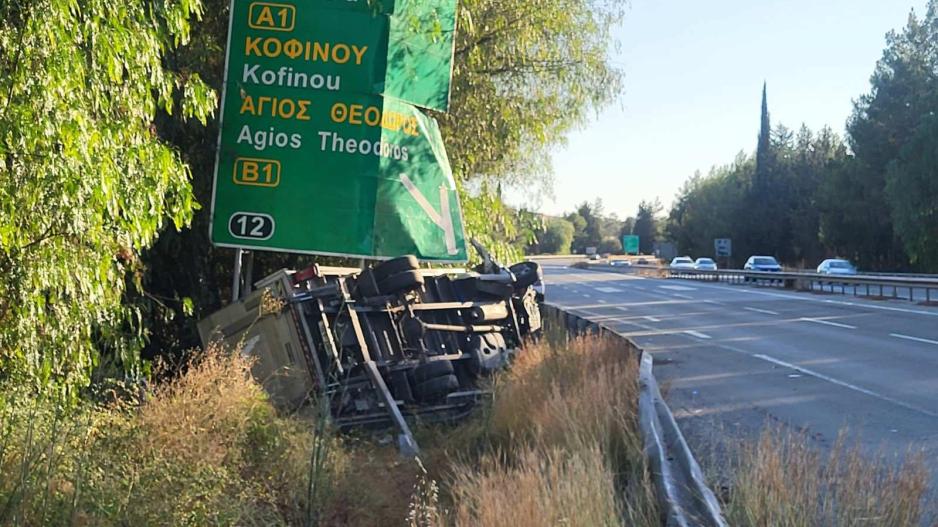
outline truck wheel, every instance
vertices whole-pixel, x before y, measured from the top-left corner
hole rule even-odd
[[[379,282],[378,287],[382,294],[390,295],[395,293],[409,291],[418,288],[424,284],[424,278],[416,271],[405,271],[391,276]]]
[[[373,268],[375,280],[379,283],[392,276],[400,273],[419,269],[419,261],[413,256],[404,256],[380,263]]]
[[[521,289],[527,288],[543,278],[543,274],[540,265],[535,262],[523,262],[511,266],[509,269],[515,276],[516,280],[516,286]]]
[[[457,377],[453,374],[432,379],[417,385],[414,391],[417,398],[420,400],[429,402],[442,400],[448,395],[459,388],[459,383]]]
[[[414,383],[420,384],[435,378],[444,376],[453,375],[454,369],[451,361],[447,360],[438,360],[429,362],[417,366],[414,371]]]
[[[355,293],[362,298],[375,297],[380,295],[380,294],[373,280],[373,272],[370,270],[366,270],[359,274],[356,280]]]

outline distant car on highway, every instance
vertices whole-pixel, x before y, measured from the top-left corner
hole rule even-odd
[[[826,259],[817,268],[817,273],[821,274],[838,275],[857,275],[857,269],[850,261],[843,259]]]
[[[689,257],[685,256],[686,257],[677,257],[672,260],[668,268],[673,271],[678,270],[691,270],[695,269],[694,264],[694,260]]]
[[[595,253],[588,256],[588,259],[592,261],[597,261],[601,259],[601,255]]]
[[[714,271],[718,270],[717,264],[713,259],[709,258],[698,258],[694,263],[694,269],[704,271]]]
[[[628,260],[614,260],[609,263],[610,266],[617,267],[629,267],[633,264]]]
[[[744,270],[767,272],[781,272],[782,270],[781,266],[775,258],[771,256],[751,256],[744,265]]]

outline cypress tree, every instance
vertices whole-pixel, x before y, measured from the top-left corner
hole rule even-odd
[[[769,168],[771,155],[771,124],[767,101],[767,83],[764,83],[763,89],[762,100],[761,126],[758,141],[756,161],[757,161],[756,172],[756,181],[761,184],[766,183],[767,176],[767,172]]]

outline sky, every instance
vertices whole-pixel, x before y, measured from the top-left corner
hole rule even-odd
[[[612,61],[625,72],[625,88],[621,96],[568,138],[568,144],[553,153],[553,198],[514,188],[506,197],[511,204],[538,205],[542,213],[557,214],[573,210],[577,204],[601,197],[606,211],[622,218],[634,215],[641,200],[659,199],[667,211],[683,183],[698,169],[705,173],[713,166],[730,163],[740,151],[753,152],[758,137],[762,84],[767,82],[769,108],[773,125],[782,124],[795,129],[803,123],[815,130],[827,125],[842,135],[855,98],[869,91],[869,78],[884,48],[886,32],[903,27],[913,7],[921,16],[928,0],[632,0],[624,21],[614,34],[622,47]]]

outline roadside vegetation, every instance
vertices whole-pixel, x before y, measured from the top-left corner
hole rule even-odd
[[[459,426],[422,428],[423,463],[401,459],[393,445],[378,446],[372,437],[339,436],[317,426],[315,418],[279,416],[249,373],[250,363],[239,354],[215,347],[189,364],[181,377],[146,391],[117,386],[96,394],[95,400],[68,411],[59,401],[16,390],[5,390],[0,406],[0,525],[409,525],[519,526],[560,525],[658,525],[653,489],[643,458],[637,424],[637,362],[609,340],[591,338],[530,345],[511,371],[494,379],[494,400],[472,420]]]
[[[724,502],[724,513],[730,525],[744,527],[770,526],[785,527],[829,526],[834,527],[862,526],[881,527],[934,525],[938,520],[938,507],[934,500],[934,491],[929,485],[931,475],[922,453],[909,450],[903,455],[865,452],[843,432],[825,454],[806,435],[777,426],[769,426],[757,438],[718,440],[723,454],[702,459],[712,474],[714,489]]]

